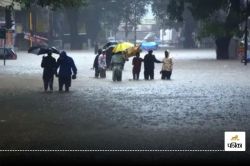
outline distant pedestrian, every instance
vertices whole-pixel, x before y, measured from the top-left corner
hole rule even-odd
[[[94,60],[93,67],[94,70],[95,68],[95,78],[98,78],[100,74],[99,68],[99,64],[98,61],[99,57],[102,53],[102,49],[99,49],[97,54]]]
[[[56,72],[56,60],[53,56],[52,58],[52,50],[51,50],[46,57],[44,55],[41,63],[41,67],[44,68],[43,73],[43,77],[44,89],[45,93],[48,89],[49,86],[51,93],[53,90],[53,85],[54,75]]]
[[[173,61],[171,57],[169,56],[169,52],[167,51],[165,51],[165,58],[163,60],[162,70],[161,72],[162,76],[161,79],[163,80],[168,79],[166,80],[170,80],[172,74],[173,66]]]
[[[57,61],[57,68],[59,68],[59,72],[57,76],[59,77],[59,91],[62,91],[63,89],[64,84],[65,86],[65,91],[67,92],[69,91],[69,87],[71,87],[71,79],[76,79],[77,71],[77,69],[75,65],[74,61],[71,57],[67,56],[66,52],[64,51],[63,50],[60,54],[60,56]],[[73,70],[73,74],[72,76],[72,72]]]
[[[95,41],[94,50],[95,52],[93,53],[97,54],[99,49],[98,43],[96,42]]]
[[[154,52],[151,50],[147,52],[149,53],[145,55],[144,60],[144,79],[147,80],[148,80],[150,76],[151,81],[152,80],[154,79],[154,63],[162,63],[162,62],[156,59],[155,56],[156,55],[151,54]]]
[[[99,55],[98,60],[98,66],[100,74],[100,78],[106,78],[106,70],[107,66],[106,61],[106,54],[105,50],[103,50],[101,55]]]
[[[140,73],[141,69],[141,63],[144,61],[142,60],[144,59],[140,58],[140,54],[139,51],[136,55],[136,57],[134,57],[132,62],[133,68],[132,72],[133,74],[133,80],[139,80]]]

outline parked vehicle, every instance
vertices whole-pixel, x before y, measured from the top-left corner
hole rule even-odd
[[[4,53],[5,55],[5,59],[12,60],[16,60],[17,59],[17,55],[13,49],[11,48],[0,48],[0,59],[4,59]]]
[[[245,43],[243,39],[241,42],[240,40],[238,51],[238,55],[240,58],[242,63],[245,63]],[[247,56],[246,58],[247,62],[250,62],[250,42],[248,41]]]

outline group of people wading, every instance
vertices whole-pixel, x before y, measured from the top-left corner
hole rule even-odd
[[[48,90],[53,91],[53,84],[54,76],[58,77],[59,89],[60,92],[63,91],[63,86],[66,92],[68,92],[70,87],[71,87],[71,83],[72,79],[76,79],[77,69],[73,59],[67,55],[66,51],[62,51],[58,59],[57,60],[52,56],[52,52],[49,52],[47,56],[43,56],[42,62],[41,63],[41,67],[44,68],[43,75],[44,91],[47,92]],[[173,68],[173,59],[169,56],[169,52],[165,50],[165,58],[161,61],[156,59],[155,55],[154,55],[152,49],[145,55],[144,59],[140,57],[140,52],[137,52],[135,56],[132,61],[133,69],[132,68],[133,79],[138,81],[140,77],[141,67],[142,63],[144,63],[144,80],[154,80],[154,71],[155,67],[154,63],[162,63],[162,68],[160,72],[161,76],[161,79],[166,80],[170,80]],[[110,67],[113,72],[112,81],[122,81],[122,73],[125,62],[129,60],[124,56],[122,52],[119,52],[112,55],[110,62]],[[97,54],[94,60],[93,67],[95,70],[95,78],[106,78],[107,63],[106,54],[104,50],[99,49]]]
[[[71,85],[71,81],[72,79],[76,79],[77,72],[77,68],[76,67],[73,59],[67,55],[68,54],[64,51],[61,52],[59,57],[57,60],[53,57],[52,56],[52,52],[53,51],[49,52],[47,56],[43,56],[42,62],[41,63],[41,67],[44,68],[43,73],[43,79],[44,87],[44,91],[47,92],[49,87],[50,92],[53,92],[53,86],[54,74],[57,78],[58,77],[59,86],[59,90],[60,92],[63,91],[63,86],[66,92],[68,92]]]
[[[153,63],[162,63],[162,68],[160,72],[161,76],[161,79],[166,80],[170,80],[171,78],[173,67],[173,61],[171,57],[169,56],[169,52],[165,50],[165,56],[163,60],[161,61],[157,59],[156,58],[152,50],[149,50],[147,54],[145,55],[144,59],[140,57],[140,52],[137,52],[135,56],[132,61],[133,68],[132,71],[133,76],[133,80],[139,80],[141,69],[142,61],[144,64],[144,79],[147,80],[153,80],[154,78],[154,74],[155,64]],[[113,72],[112,79],[114,81],[122,81],[122,73],[124,66],[125,62],[129,60],[124,56],[122,52],[118,52],[118,53],[113,54],[111,59],[110,66]],[[95,78],[106,78],[107,63],[106,52],[103,50],[99,49],[94,61],[93,68],[94,70],[95,68]]]

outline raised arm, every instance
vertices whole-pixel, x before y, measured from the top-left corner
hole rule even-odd
[[[163,62],[156,59],[154,55],[154,62],[157,63],[163,63]]]
[[[74,74],[75,76],[77,73],[77,69],[73,59],[72,58],[72,63],[71,67]]]

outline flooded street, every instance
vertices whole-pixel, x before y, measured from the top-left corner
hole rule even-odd
[[[58,93],[58,78],[54,78],[54,93],[43,93],[42,70],[40,64],[43,57],[23,52],[18,52],[18,60],[6,61],[6,66],[0,65],[0,150],[18,149],[99,150],[106,150],[110,149],[117,150],[179,150],[183,149],[190,150],[224,150],[224,131],[244,131],[248,134],[250,130],[250,67],[242,64],[237,60],[215,60],[215,50],[170,50],[170,54],[174,59],[174,67],[171,81],[164,81],[160,79],[160,72],[162,64],[155,64],[155,80],[146,82],[143,78],[143,65],[139,81],[132,81],[132,59],[126,62],[122,82],[112,82],[112,71],[107,71],[107,79],[95,79],[92,68],[94,57],[93,51],[72,51],[67,53],[74,58],[78,71],[77,79],[72,81],[72,86],[69,93]],[[153,52],[159,60],[163,59],[164,51]],[[146,53],[142,52],[142,59]]]

